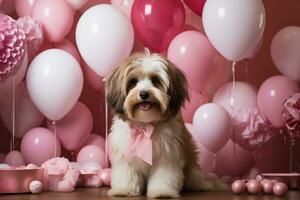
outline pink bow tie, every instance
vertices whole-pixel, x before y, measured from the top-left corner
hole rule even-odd
[[[150,165],[152,165],[152,141],[151,137],[155,129],[153,125],[147,125],[146,127],[140,128],[133,125],[130,125],[131,133],[131,138],[126,151],[125,153],[125,157],[129,157],[136,156],[143,160]]]

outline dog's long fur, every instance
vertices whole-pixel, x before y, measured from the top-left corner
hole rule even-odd
[[[116,69],[108,79],[106,87],[107,91],[107,99],[110,106],[114,111],[115,115],[111,131],[110,141],[112,160],[112,172],[111,189],[107,194],[115,196],[138,196],[146,193],[149,198],[158,198],[165,197],[176,198],[180,196],[180,191],[184,188],[191,191],[204,191],[223,188],[223,185],[216,181],[214,182],[205,180],[201,171],[197,164],[197,159],[198,153],[190,135],[185,126],[181,117],[180,109],[184,102],[188,97],[187,82],[185,77],[182,72],[178,69],[169,61],[163,57],[157,54],[150,54],[147,50],[145,54],[141,53],[133,55],[124,61],[119,68]],[[148,123],[154,124],[155,128],[155,132],[152,136],[153,146],[153,165],[151,166],[137,157],[125,158],[124,154],[131,137],[130,123],[136,124],[142,126]],[[139,94],[140,91],[148,91],[150,94],[150,99],[152,107],[149,111],[140,111],[137,106],[141,101]]]

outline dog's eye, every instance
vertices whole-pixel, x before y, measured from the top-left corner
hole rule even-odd
[[[157,85],[160,84],[160,81],[158,77],[155,76],[151,78],[151,81],[153,85]]]
[[[135,86],[137,84],[138,80],[134,78],[133,78],[129,81],[128,86],[130,88],[131,88]]]

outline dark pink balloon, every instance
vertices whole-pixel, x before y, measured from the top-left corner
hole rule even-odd
[[[204,7],[206,0],[184,0],[185,4],[198,15],[201,16],[202,16],[203,7]]]
[[[185,13],[183,3],[179,0],[135,0],[132,8],[131,17],[132,23],[136,33],[142,43],[153,51],[157,52],[161,52],[167,49],[168,45],[175,36],[180,33],[183,28],[185,20]]]
[[[273,76],[265,81],[261,86],[258,93],[257,100],[258,106],[260,111],[275,128],[278,128],[283,127],[284,123],[282,117],[283,106],[284,102],[287,98],[295,93],[299,92],[299,88],[297,84],[290,79],[284,76]]]

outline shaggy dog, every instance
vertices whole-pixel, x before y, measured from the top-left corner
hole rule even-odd
[[[112,74],[108,79],[106,87],[108,104],[115,113],[111,130],[110,142],[112,161],[112,169],[111,188],[108,192],[108,195],[115,196],[138,196],[146,193],[149,198],[176,198],[180,196],[180,191],[184,188],[190,191],[203,191],[223,189],[227,186],[216,180],[214,181],[206,181],[197,164],[197,158],[198,154],[190,134],[187,130],[181,117],[180,108],[188,97],[187,82],[185,77],[181,71],[174,66],[170,61],[158,54],[151,54],[147,49],[144,53],[138,53],[131,56],[124,61]]]

